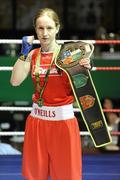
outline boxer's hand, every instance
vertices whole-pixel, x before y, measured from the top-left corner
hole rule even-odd
[[[22,46],[21,51],[19,57],[19,59],[23,60],[24,62],[28,54],[32,48],[33,44],[34,36],[24,36],[22,39]]]
[[[81,59],[79,63],[82,67],[83,66],[88,69],[91,69],[90,59],[88,58],[84,58],[86,59]]]
[[[27,56],[29,52],[32,48],[33,40],[34,40],[34,36],[24,36],[22,39],[22,43],[21,54],[25,55],[26,56]]]

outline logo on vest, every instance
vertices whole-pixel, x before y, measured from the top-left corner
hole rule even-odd
[[[37,71],[40,75],[41,77],[45,77],[46,74],[49,67],[49,65],[41,65],[40,67],[36,67],[36,65],[34,65],[32,71],[32,76],[35,76],[36,68],[37,70]],[[51,68],[49,76],[59,76],[58,71],[55,65],[52,65],[52,68]]]

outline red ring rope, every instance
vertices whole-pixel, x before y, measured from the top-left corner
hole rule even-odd
[[[120,136],[120,132],[111,132],[111,135],[116,136],[114,135]]]
[[[95,43],[98,44],[120,44],[120,40],[95,40]]]
[[[120,67],[96,67],[95,70],[102,71],[102,70],[105,71],[120,71]]]
[[[120,112],[120,109],[103,109],[103,112]]]

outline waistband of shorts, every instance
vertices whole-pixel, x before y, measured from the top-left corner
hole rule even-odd
[[[38,118],[42,120],[56,121],[65,120],[69,119],[74,118],[73,104],[71,104],[60,106],[45,106],[39,107],[38,104],[34,103],[33,104],[33,108],[30,115],[34,117]]]

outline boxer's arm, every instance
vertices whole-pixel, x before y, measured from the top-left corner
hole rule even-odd
[[[20,54],[14,66],[13,67],[13,68],[10,81],[13,86],[18,86],[25,80],[29,73],[31,68],[31,58],[32,50],[29,54],[30,49],[31,51],[32,46],[33,38],[34,40],[33,36],[25,36],[25,39],[23,36],[22,42],[22,46]]]

